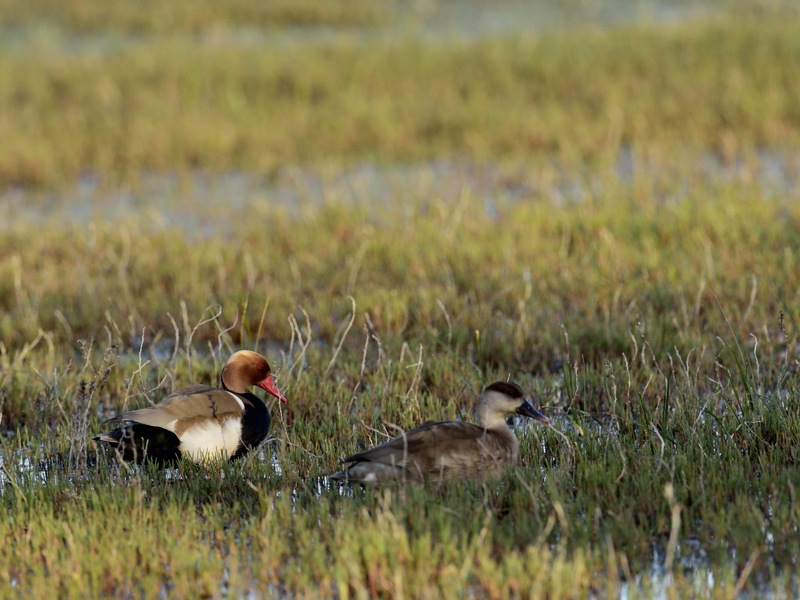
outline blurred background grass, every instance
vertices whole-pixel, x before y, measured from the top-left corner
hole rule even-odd
[[[796,145],[800,118],[800,92],[794,66],[800,51],[797,16],[787,13],[746,14],[731,10],[677,26],[658,24],[598,28],[579,23],[564,33],[510,29],[494,35],[476,32],[457,35],[455,25],[437,37],[398,25],[372,3],[235,3],[229,6],[181,2],[140,6],[86,1],[51,6],[48,2],[8,3],[3,29],[15,32],[0,55],[0,75],[6,83],[0,93],[0,183],[59,186],[88,171],[117,182],[135,179],[145,170],[224,172],[233,169],[272,171],[286,164],[341,166],[366,161],[416,161],[448,156],[478,160],[525,160],[556,155],[570,162],[614,160],[622,148],[664,153],[711,150],[732,158],[759,148]],[[307,22],[292,13],[319,10],[321,26],[270,28]],[[131,21],[136,15],[154,24],[140,31]],[[82,13],[98,19],[84,23]]]

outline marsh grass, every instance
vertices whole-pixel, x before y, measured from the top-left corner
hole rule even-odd
[[[436,42],[398,40],[303,47],[290,59],[245,47],[207,48],[174,32],[107,56],[3,53],[2,180],[56,185],[87,169],[127,182],[132,210],[115,218],[10,217],[0,233],[0,566],[0,596],[130,596],[465,597],[734,597],[741,593],[797,597],[798,513],[798,232],[797,163],[785,154],[778,185],[761,178],[778,147],[796,145],[797,21],[763,18],[743,28],[731,20],[564,35]],[[274,421],[268,444],[246,460],[212,469],[182,464],[172,471],[126,466],[88,441],[108,417],[155,401],[189,382],[216,384],[227,354],[241,346],[266,351],[289,405],[269,401]],[[523,449],[519,467],[496,480],[363,491],[329,484],[339,459],[427,420],[468,418],[483,384],[510,377],[521,383],[552,418],[552,426],[514,422]],[[134,183],[144,169],[244,169],[328,161],[331,170],[363,156],[406,160],[454,153],[507,159],[489,192],[456,177],[449,195],[409,180],[374,197],[355,185],[322,178],[320,198],[301,198],[288,208],[267,187],[219,208],[204,206],[196,179],[166,202],[175,220],[154,219]],[[75,197],[68,189],[31,193],[32,202],[69,204]]]
[[[274,171],[286,164],[339,167],[366,160],[415,161],[454,155],[478,161],[548,160],[555,155],[572,166],[613,161],[625,147],[645,152],[715,151],[730,161],[764,147],[783,148],[797,143],[800,114],[795,101],[800,88],[794,67],[800,54],[797,18],[753,19],[721,18],[677,28],[627,27],[560,34],[514,35],[434,43],[425,38],[377,37],[368,41],[356,36],[289,47],[265,40],[246,45],[223,35],[220,43],[183,35],[162,35],[106,52],[65,52],[26,46],[22,52],[0,52],[0,77],[8,82],[0,96],[4,144],[0,150],[0,183],[57,186],[89,171],[118,184],[135,182],[144,171],[227,171],[233,169]]]
[[[319,210],[293,215],[259,204],[260,221],[242,217],[238,245],[223,239],[192,239],[178,230],[150,232],[134,217],[112,224],[94,223],[88,242],[64,224],[4,232],[3,282],[11,286],[3,312],[3,423],[15,434],[2,442],[5,510],[3,560],[17,566],[2,576],[34,594],[47,584],[68,595],[107,593],[243,594],[253,588],[275,594],[458,596],[468,593],[546,597],[609,593],[631,584],[646,597],[669,573],[671,592],[728,596],[745,586],[791,597],[795,584],[784,572],[797,552],[796,443],[800,430],[797,408],[796,313],[780,290],[796,289],[797,206],[744,181],[722,184],[697,181],[693,187],[702,203],[635,200],[618,187],[590,202],[558,206],[544,200],[498,203],[488,213],[476,199],[369,208],[331,197]],[[178,384],[215,382],[229,350],[241,346],[266,348],[290,405],[272,403],[274,440],[257,456],[223,469],[225,476],[184,465],[169,478],[159,470],[129,469],[90,445],[81,463],[82,439],[121,408],[156,402]],[[486,382],[510,376],[522,383],[553,418],[552,428],[516,424],[523,445],[521,466],[498,481],[368,492],[331,486],[325,478],[342,457],[428,419],[469,418],[477,392]],[[697,573],[714,572],[713,587]]]
[[[193,2],[179,0],[168,4],[152,1],[139,3],[135,7],[123,2],[103,2],[96,0],[83,0],[67,3],[39,0],[30,1],[4,0],[0,5],[0,27],[9,28],[40,26],[44,23],[76,33],[98,33],[154,34],[161,35],[171,32],[201,33],[208,30],[232,27],[269,27],[311,25],[348,26],[376,24],[386,18],[385,11],[375,4],[361,0],[301,0],[258,3],[247,0],[239,0],[222,5],[211,1]]]

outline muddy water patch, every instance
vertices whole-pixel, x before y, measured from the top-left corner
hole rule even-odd
[[[362,23],[315,22],[294,24],[291,19],[253,26],[237,22],[217,23],[210,22],[198,30],[195,24],[177,22],[156,31],[139,30],[124,23],[111,23],[104,28],[98,23],[93,27],[76,29],[74,25],[47,14],[17,22],[11,21],[0,27],[0,47],[6,52],[22,54],[102,56],[152,44],[154,39],[167,36],[180,42],[216,46],[250,46],[288,50],[301,46],[349,43],[374,43],[381,40],[397,40],[415,37],[435,39],[455,38],[475,41],[494,36],[528,34],[591,27],[614,27],[629,24],[667,25],[714,17],[730,8],[729,3],[711,0],[641,0],[531,2],[524,0],[505,0],[494,2],[478,0],[449,0],[410,2],[396,0],[383,4],[372,18],[366,17]],[[776,9],[784,5],[791,7],[786,0],[772,2]]]
[[[98,221],[115,222],[133,218],[145,230],[181,229],[193,237],[235,236],[238,221],[245,214],[250,218],[265,218],[276,209],[298,216],[333,202],[354,203],[378,216],[385,206],[403,205],[413,212],[415,204],[437,202],[452,204],[466,197],[481,204],[488,215],[495,215],[504,202],[543,201],[559,205],[599,200],[605,195],[631,192],[644,182],[662,202],[684,202],[698,186],[755,186],[761,193],[788,201],[800,201],[800,155],[764,151],[749,159],[725,161],[710,153],[679,166],[658,164],[624,149],[610,167],[568,166],[554,159],[529,163],[506,164],[442,159],[420,163],[386,165],[366,163],[344,169],[325,171],[287,166],[272,176],[247,172],[231,172],[214,175],[157,173],[143,174],[135,185],[114,187],[87,175],[67,189],[55,193],[16,188],[0,193],[0,231],[31,225],[59,224],[83,225]]]

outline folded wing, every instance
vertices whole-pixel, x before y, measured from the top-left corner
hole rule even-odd
[[[131,421],[155,427],[160,427],[174,432],[179,435],[180,424],[194,422],[198,420],[213,418],[219,420],[229,417],[241,416],[244,412],[244,403],[240,397],[228,391],[204,385],[196,385],[177,390],[156,405],[124,413],[114,420]]]
[[[495,470],[505,465],[509,452],[503,438],[472,424],[452,421],[429,423],[410,431],[367,451],[350,456],[342,462],[356,463],[346,470],[352,479],[362,471],[379,468],[383,477],[393,472],[395,478],[408,478],[420,480],[433,477],[449,478],[458,475],[472,475]]]

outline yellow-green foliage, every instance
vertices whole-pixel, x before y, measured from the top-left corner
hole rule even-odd
[[[130,3],[1,1],[4,26],[22,28],[0,55],[0,182],[51,185],[56,191],[10,190],[0,205],[0,586],[0,597],[282,597],[401,598],[734,597],[741,592],[796,597],[794,565],[800,552],[798,365],[800,210],[796,191],[800,85],[797,19],[715,20],[670,26],[465,39],[387,36],[381,10],[364,3],[147,3],[141,12]],[[262,450],[218,473],[184,464],[175,472],[124,467],[89,442],[105,417],[159,400],[178,385],[216,382],[227,353],[240,346],[266,351],[288,404],[271,403],[273,440]],[[499,480],[367,492],[331,486],[326,478],[346,455],[430,419],[468,418],[481,385],[509,377],[518,380],[552,419],[552,427],[517,425],[521,464]],[[289,32],[277,42],[246,27],[307,20],[330,24],[369,23],[371,30],[308,41]],[[274,170],[276,178],[220,202],[207,202],[216,180],[196,171],[235,170],[233,181],[259,181],[250,171]],[[374,191],[343,165],[364,161],[423,160],[397,169],[393,184]],[[302,198],[287,205],[276,190],[287,183]],[[109,197],[131,208],[116,215]]]
[[[251,0],[232,0],[222,3],[211,0],[175,0],[171,2],[160,2],[156,0],[142,0],[133,4],[122,0],[73,0],[67,3],[54,0],[1,0],[0,5],[0,27],[15,28],[45,24],[76,32],[117,32],[162,34],[173,31],[196,32],[236,26],[259,27],[320,24],[337,26],[374,24],[385,17],[384,9],[376,3],[365,0],[273,0],[269,2],[258,2]]]
[[[694,191],[679,199],[684,182],[660,190],[651,184],[623,186],[607,175],[608,190],[587,201],[557,205],[546,198],[517,202],[496,201],[490,215],[484,202],[466,191],[457,201],[415,200],[392,206],[372,207],[342,198],[290,214],[282,206],[258,199],[218,216],[220,228],[231,227],[231,234],[210,238],[184,231],[179,220],[196,218],[190,204],[179,209],[176,225],[154,230],[147,215],[83,227],[65,217],[0,232],[0,329],[6,344],[18,348],[42,329],[65,341],[99,336],[106,326],[126,345],[146,328],[147,334],[173,337],[174,322],[184,328],[183,302],[193,324],[210,304],[222,308],[221,324],[234,322],[238,311],[246,310],[230,334],[236,344],[262,324],[262,333],[273,339],[290,340],[287,315],[308,311],[317,339],[333,345],[335,333],[352,309],[347,296],[354,297],[359,332],[366,312],[381,336],[414,339],[435,330],[463,350],[474,344],[476,330],[482,343],[516,364],[529,364],[531,343],[558,344],[562,322],[574,333],[597,331],[596,344],[580,349],[587,356],[628,347],[627,328],[657,327],[660,348],[669,352],[677,341],[690,346],[703,339],[706,326],[718,333],[725,322],[714,297],[721,298],[735,320],[744,313],[755,287],[759,302],[738,326],[745,330],[776,325],[780,310],[790,324],[796,323],[798,207],[751,183],[708,184],[698,177],[689,181]],[[197,341],[217,338],[212,327],[199,331]],[[622,331],[621,348],[614,347],[614,329]],[[675,200],[659,201],[659,194],[676,194]]]
[[[4,500],[11,516],[3,557],[27,568],[7,572],[27,590],[56,586],[65,596],[134,590],[146,595],[163,583],[187,594],[216,593],[223,580],[234,590],[277,588],[298,594],[460,596],[471,590],[493,596],[561,597],[577,590],[620,589],[619,573],[649,574],[654,547],[663,551],[672,535],[700,544],[715,575],[714,593],[731,593],[745,568],[767,573],[799,550],[795,537],[778,535],[798,519],[796,504],[779,501],[796,487],[800,420],[796,415],[797,240],[798,207],[744,178],[718,185],[695,177],[689,198],[676,195],[685,186],[642,181],[626,186],[598,172],[608,189],[587,200],[559,205],[547,199],[495,203],[491,211],[468,193],[453,201],[433,200],[371,206],[330,198],[323,206],[304,205],[294,215],[257,199],[230,213],[237,236],[209,238],[171,228],[163,231],[134,216],[81,229],[58,220],[0,234],[3,344],[0,349],[3,421],[18,433],[3,444]],[[266,349],[290,404],[272,406],[277,447],[229,470],[225,478],[190,470],[178,481],[153,472],[131,477],[109,466],[86,440],[110,411],[158,400],[177,384],[215,381],[228,351],[239,346]],[[427,419],[467,418],[479,386],[508,375],[522,382],[553,417],[556,429],[522,428],[522,465],[500,482],[398,492],[390,509],[376,512],[371,492],[343,496],[324,482],[341,457]],[[674,591],[679,596],[698,582],[676,574]],[[115,508],[115,493],[140,503],[140,509]],[[184,515],[187,507],[214,505],[196,521]],[[674,561],[693,560],[690,545],[673,549]],[[672,505],[663,498],[668,482],[675,489]],[[767,532],[772,539],[770,553],[760,554]],[[130,529],[111,518],[130,514]],[[123,536],[113,554],[100,549]],[[780,571],[769,585],[784,585]]]
[[[174,35],[118,43],[105,50],[68,52],[31,49],[0,54],[0,77],[5,83],[0,94],[0,181],[8,183],[53,183],[70,180],[86,169],[118,179],[133,179],[144,169],[272,169],[284,163],[333,163],[378,158],[404,161],[451,154],[483,160],[518,159],[559,154],[566,159],[614,159],[623,145],[659,152],[674,148],[716,149],[729,156],[760,146],[781,147],[798,141],[800,82],[795,66],[800,60],[800,27],[795,19],[780,23],[767,19],[746,23],[734,19],[677,28],[632,28],[440,43],[427,40],[372,37],[364,41],[344,36],[323,44],[271,43],[268,33],[255,44],[237,43],[235,34],[220,34],[219,39]]]
[[[63,507],[49,501],[35,509],[19,507],[17,519],[0,521],[4,542],[0,550],[0,559],[6,567],[0,571],[0,583],[7,594],[77,598],[126,595],[152,597],[166,592],[177,597],[244,596],[254,592],[267,597],[297,596],[310,597],[337,595],[343,598],[405,597],[422,598],[462,598],[469,593],[491,598],[557,598],[582,597],[594,591],[613,592],[619,583],[616,572],[606,585],[596,568],[608,564],[615,570],[620,564],[611,544],[595,554],[577,551],[568,560],[563,550],[533,539],[519,547],[497,552],[492,530],[499,520],[480,506],[463,505],[463,510],[477,513],[483,523],[477,532],[460,527],[451,515],[448,526],[434,532],[416,532],[407,523],[415,518],[408,506],[393,506],[391,494],[382,495],[362,508],[347,507],[348,500],[325,494],[313,512],[294,506],[290,498],[279,498],[237,481],[243,501],[227,506],[198,493],[181,496],[178,489],[189,484],[174,482],[172,499],[149,499],[152,490],[138,485],[115,492],[87,490]],[[677,572],[673,592],[697,591],[697,583]],[[720,592],[730,591],[735,581],[728,572],[715,584]],[[425,500],[421,490],[413,490],[406,502],[419,507]],[[242,509],[252,515],[246,518],[229,517]],[[246,504],[260,494],[261,502],[254,508]],[[434,505],[429,512],[447,514]],[[700,582],[700,589],[707,590],[709,582]],[[647,578],[640,584],[647,590]]]

